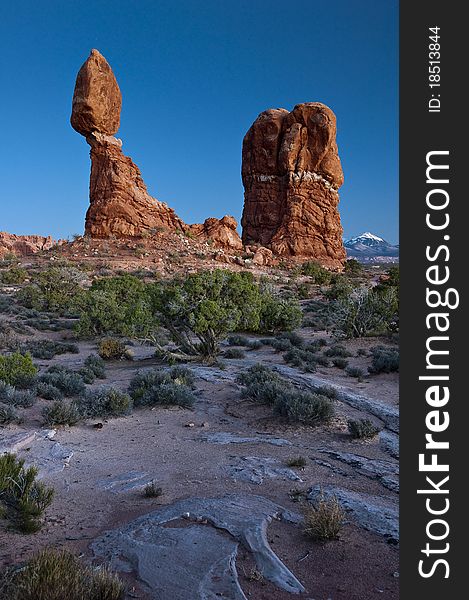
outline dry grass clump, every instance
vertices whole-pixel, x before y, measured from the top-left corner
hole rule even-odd
[[[336,496],[332,496],[327,499],[322,495],[316,507],[311,507],[306,510],[304,517],[304,531],[307,536],[313,540],[318,541],[324,541],[337,539],[345,519],[345,514]]]
[[[10,570],[0,575],[0,600],[123,600],[125,591],[124,585],[119,578],[106,567],[95,568],[82,564],[79,559],[69,552],[64,550],[47,549],[40,552],[21,569]]]
[[[24,468],[24,459],[19,459],[13,454],[6,454],[0,456],[0,514],[7,519],[12,527],[23,533],[33,533],[39,530],[42,524],[41,520],[45,510],[52,502],[54,490],[41,482],[36,481],[38,470],[34,467]]]
[[[157,486],[156,482],[153,480],[144,486],[143,491],[143,496],[147,498],[155,498],[159,497],[163,494],[163,490],[161,487]]]
[[[381,430],[376,426],[368,419],[360,419],[358,420],[349,420],[347,424],[350,435],[355,439],[371,439],[375,437]]]
[[[99,341],[98,348],[98,353],[101,358],[105,360],[122,360],[124,359],[131,360],[132,356],[129,350],[128,350],[123,342],[115,338],[105,338]]]

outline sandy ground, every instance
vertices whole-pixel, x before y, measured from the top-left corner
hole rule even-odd
[[[10,565],[23,560],[44,546],[72,548],[90,557],[89,543],[101,533],[177,499],[199,496],[216,496],[228,493],[245,493],[262,495],[292,510],[301,511],[302,505],[292,500],[291,489],[305,491],[316,484],[331,485],[388,498],[397,496],[377,479],[360,474],[350,465],[335,462],[323,454],[324,449],[341,450],[374,459],[391,460],[377,441],[365,442],[352,441],[346,430],[346,419],[369,416],[343,403],[336,402],[337,417],[326,427],[312,428],[289,425],[273,416],[271,409],[241,400],[239,386],[233,381],[234,375],[257,361],[269,365],[283,364],[282,356],[269,347],[246,352],[246,360],[225,359],[226,370],[195,365],[197,402],[193,410],[156,408],[135,410],[130,416],[104,421],[101,430],[94,427],[95,421],[57,430],[54,440],[74,452],[67,467],[46,477],[57,493],[48,510],[44,528],[30,537],[0,529],[0,565]],[[322,544],[308,541],[300,526],[273,522],[268,532],[272,548],[308,590],[302,597],[317,600],[365,600],[398,598],[398,551],[380,535],[365,530],[350,519],[337,541]],[[231,475],[233,466],[239,465],[245,457],[275,458],[283,467],[290,458],[301,455],[307,459],[306,467],[296,470],[301,481],[276,478],[257,483],[235,480]],[[397,374],[370,376],[360,383],[339,369],[320,367],[316,374],[385,405],[397,406]],[[281,600],[293,597],[258,577],[251,557],[242,549],[237,564],[241,584],[247,596],[256,600]],[[134,346],[135,361],[108,363],[106,383],[125,389],[137,369],[160,365],[151,355],[151,348]],[[228,432],[238,436],[272,436],[290,441],[292,446],[276,446],[266,443],[217,444],[206,441],[206,436],[218,432]],[[36,361],[43,366],[60,363],[76,369],[95,348],[94,343],[80,343],[80,354],[59,356],[52,361]],[[11,426],[0,431],[0,435],[26,429],[40,430],[40,409],[47,401],[39,401],[27,414],[26,422],[19,428]],[[345,343],[354,356],[349,359],[351,365],[366,368],[371,359],[355,356],[358,348],[369,348],[378,344],[376,339]],[[154,479],[164,491],[158,499],[143,498],[139,485],[133,486],[132,477],[142,482]],[[126,576],[129,586],[129,598],[147,598],[143,589],[132,576]],[[61,339],[62,334],[46,332],[36,336]],[[306,339],[325,335],[301,330]],[[20,450],[22,457],[34,452],[34,446]],[[338,471],[324,465],[325,461],[338,467]]]

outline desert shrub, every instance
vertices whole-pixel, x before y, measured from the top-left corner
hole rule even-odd
[[[247,346],[249,349],[250,350],[257,350],[261,348],[262,348],[263,345],[260,340],[250,340]]]
[[[66,343],[49,340],[34,340],[24,343],[21,347],[21,352],[28,352],[35,358],[49,360],[55,356],[67,353],[71,353],[75,354],[79,353],[79,349],[77,345],[72,343]]]
[[[282,356],[285,362],[306,372],[315,372],[320,358],[319,356],[307,350],[304,350],[300,348],[291,348]]]
[[[362,264],[357,260],[352,258],[353,259],[348,259],[345,264],[344,271],[347,274],[351,276],[357,276],[362,274],[364,270],[364,268]]]
[[[362,380],[365,375],[365,371],[362,369],[358,367],[354,366],[347,366],[345,369],[345,373],[351,377],[356,378],[360,381]]]
[[[223,357],[229,359],[242,359],[246,356],[244,351],[239,348],[229,348],[224,352]]]
[[[96,389],[88,390],[77,400],[76,405],[81,416],[85,418],[99,417],[122,416],[130,413],[133,406],[133,402],[130,396],[116,388],[105,386]]]
[[[136,406],[175,405],[183,407],[191,407],[194,403],[195,397],[190,387],[181,381],[184,381],[180,371],[166,372],[160,370],[154,369],[137,373],[130,383],[129,388],[129,392]]]
[[[386,272],[385,276],[381,278],[380,282],[376,288],[377,291],[381,291],[386,288],[393,287],[399,290],[400,280],[400,270],[398,265],[395,265]]]
[[[143,396],[146,392],[152,388],[160,386],[162,384],[170,381],[169,373],[159,369],[150,369],[143,371],[138,371],[136,375],[131,379],[129,386],[129,392],[134,401],[135,405],[140,404]]]
[[[27,353],[23,354],[19,352],[15,352],[9,355],[0,355],[0,380],[12,385],[26,387],[33,381],[37,373],[37,369],[33,364],[31,355]]]
[[[126,274],[121,276],[99,279],[94,281],[90,289],[81,296],[78,310],[80,319],[75,329],[80,336],[87,337],[106,334],[123,335],[133,337],[145,337],[155,328],[156,322],[152,312],[148,292],[149,288],[139,278]]]
[[[373,424],[369,419],[362,419],[358,420],[348,420],[348,430],[353,439],[370,439],[375,437],[379,433],[380,429]]]
[[[85,384],[92,384],[95,382],[96,378],[95,374],[94,374],[93,370],[90,369],[84,366],[77,371],[77,372],[82,379]]]
[[[0,401],[1,401],[8,404],[13,404],[13,401],[10,400],[11,396],[15,393],[15,388],[9,384],[5,383],[4,381],[0,380]]]
[[[54,491],[40,482],[35,481],[39,470],[35,467],[24,468],[24,459],[19,459],[15,455],[6,453],[0,456],[0,506],[12,526],[24,533],[32,533],[38,531],[41,526],[41,518],[45,510],[52,502]]]
[[[75,309],[76,303],[80,296],[82,291],[82,286],[86,279],[85,273],[73,267],[65,266],[56,266],[37,273],[33,278],[33,283],[25,287],[17,293],[17,298],[20,303],[29,308],[54,312],[64,313]]]
[[[332,359],[332,364],[337,368],[342,369],[346,369],[348,366],[348,362],[345,358],[339,357]]]
[[[4,404],[8,404],[12,406],[27,408],[32,406],[36,399],[34,394],[29,390],[21,390],[7,384],[0,382],[0,399]]]
[[[325,396],[332,400],[336,400],[338,396],[337,391],[336,389],[331,386],[325,385],[319,385],[314,387],[314,393]]]
[[[45,304],[42,292],[41,291],[38,286],[34,284],[30,284],[17,291],[16,295],[16,299],[19,304],[27,308],[41,310],[45,310],[44,306]]]
[[[322,541],[332,540],[337,538],[344,523],[345,519],[345,513],[340,504],[336,496],[326,499],[322,495],[316,507],[312,507],[307,510],[304,516],[304,531],[307,536],[313,540]]]
[[[39,377],[39,381],[47,383],[52,385],[59,389],[66,397],[81,395],[85,389],[85,384],[80,374],[71,370],[66,367],[57,365],[51,367]]]
[[[323,295],[329,300],[335,300],[346,299],[353,293],[354,287],[352,283],[348,277],[343,275],[337,275],[331,282],[330,286],[322,290]]]
[[[83,564],[77,557],[65,550],[45,549],[35,556],[21,568],[11,570],[3,574],[3,587],[0,580],[0,590],[3,594],[1,598],[13,600],[123,600],[125,592],[125,587],[119,578],[106,567],[102,566],[94,568]]]
[[[347,338],[359,338],[367,335],[384,333],[395,329],[398,309],[398,295],[395,287],[388,287],[380,292],[375,289],[358,288],[347,297],[341,298],[334,303],[334,308],[331,312],[337,332]]]
[[[329,422],[334,415],[334,408],[332,402],[328,397],[309,392],[305,392],[294,389],[290,389],[287,393],[283,395],[274,407],[275,412],[285,417],[291,422],[298,422],[302,424],[313,426],[320,424]]]
[[[157,387],[152,388],[145,392],[141,399],[140,404],[148,406],[162,405],[165,406],[178,406],[188,408],[194,405],[195,397],[191,389],[184,385],[179,385],[171,382],[161,384]]]
[[[318,299],[311,300],[304,306],[305,314],[302,325],[305,327],[310,327],[316,331],[327,331],[332,328],[333,324],[331,305],[332,303],[326,300]]]
[[[189,368],[180,365],[176,365],[171,368],[168,373],[171,380],[177,384],[181,384],[190,387],[194,387],[195,378],[193,372]]]
[[[283,331],[290,331],[300,326],[302,322],[302,312],[299,304],[296,298],[281,298],[271,293],[263,293],[262,304],[260,312],[260,322],[258,330],[254,329],[252,331],[260,331],[266,333],[275,333]]]
[[[285,339],[289,341],[292,346],[299,347],[299,348],[304,346],[304,341],[302,337],[296,332],[292,331],[286,331],[277,336],[277,339]]]
[[[239,375],[237,381],[246,387],[242,391],[242,397],[261,403],[272,406],[275,412],[293,422],[297,422],[309,425],[315,425],[329,421],[334,413],[333,405],[330,399],[324,395],[308,392],[304,392],[297,389],[289,382],[263,365],[257,364]]]
[[[311,352],[315,352],[326,346],[327,346],[328,342],[325,338],[317,338],[306,344],[305,349]]]
[[[99,356],[95,354],[91,354],[84,360],[84,367],[92,372],[96,378],[101,379],[106,379],[105,368],[105,363],[103,359]]]
[[[36,390],[36,395],[46,400],[51,400],[55,401],[63,399],[63,393],[59,388],[52,384],[45,381],[39,380],[36,385],[35,392]]]
[[[14,422],[18,422],[20,419],[18,414],[13,406],[9,404],[6,404],[0,401],[0,426],[4,426],[10,424]]]
[[[399,371],[399,349],[394,347],[377,346],[371,349],[372,357],[372,361],[371,365],[368,369],[370,373],[374,374],[381,373],[387,373]]]
[[[318,263],[314,261],[308,261],[302,264],[301,270],[302,274],[311,278],[313,283],[317,284],[322,285],[328,284],[331,280],[332,274]]]
[[[230,335],[227,340],[229,345],[232,346],[247,346],[251,343],[247,337],[240,335]]]
[[[368,351],[367,350],[363,348],[359,348],[356,353],[357,357],[365,356],[363,357],[365,357],[369,355]]]
[[[145,486],[143,490],[143,496],[149,498],[155,498],[160,497],[163,493],[163,489],[157,485],[155,481],[152,481],[145,485]]]
[[[328,357],[340,357],[344,358],[352,356],[352,355],[344,346],[340,345],[334,345],[326,350],[325,352],[324,350],[324,355]]]
[[[67,425],[71,426],[79,422],[81,418],[80,413],[75,402],[68,403],[59,399],[51,405],[43,408],[42,413],[44,424],[52,426],[57,425]]]
[[[307,462],[306,458],[302,456],[298,456],[287,460],[286,465],[291,468],[302,468],[306,466]]]
[[[269,345],[273,348],[278,352],[283,352],[293,348],[292,344],[291,344],[290,340],[289,340],[285,338],[273,338],[269,340]]]
[[[245,386],[249,386],[253,384],[259,384],[261,385],[270,382],[280,382],[285,381],[280,376],[269,368],[259,363],[257,363],[238,375],[237,378],[237,382]]]
[[[32,317],[24,320],[24,324],[35,329],[39,331],[56,331],[69,330],[73,329],[74,325],[75,319],[61,318],[56,318],[48,316],[41,317]]]
[[[241,397],[247,399],[267,405],[273,406],[280,401],[288,388],[284,382],[280,379],[277,381],[268,381],[261,383],[255,382],[248,385],[242,390]]]
[[[28,277],[28,272],[24,268],[17,266],[12,266],[7,270],[0,273],[0,280],[3,284],[8,285],[14,285],[23,283]]]
[[[124,343],[116,338],[105,338],[100,340],[98,344],[98,353],[101,358],[105,360],[117,360],[128,359],[130,355]]]

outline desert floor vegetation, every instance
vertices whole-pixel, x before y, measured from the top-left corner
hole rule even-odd
[[[125,583],[106,566],[94,566],[89,546],[99,533],[115,526],[114,513],[124,522],[171,505],[181,498],[224,497],[230,489],[244,497],[265,496],[298,515],[297,525],[275,522],[268,526],[275,548],[290,561],[296,576],[316,591],[310,556],[319,564],[339,552],[348,565],[365,564],[371,553],[379,557],[371,568],[385,590],[389,561],[397,566],[397,553],[382,534],[364,529],[346,498],[356,493],[363,502],[374,496],[395,503],[395,430],[387,415],[396,410],[399,361],[397,303],[398,271],[386,272],[382,283],[374,270],[350,262],[343,274],[331,273],[313,262],[269,271],[213,269],[186,274],[174,257],[170,265],[174,271],[163,277],[150,268],[116,268],[110,259],[85,263],[68,259],[22,265],[20,260],[0,269],[0,447],[16,443],[15,450],[0,457],[0,536],[16,553],[13,561],[0,551],[0,599],[60,598],[65,585],[69,598],[124,599],[128,582],[143,594],[134,575],[125,574]],[[277,592],[256,565],[239,556],[251,598]],[[211,527],[206,519],[192,521],[185,513],[170,527]],[[312,496],[317,485],[327,488],[322,497]],[[79,559],[74,541],[86,554]],[[362,597],[371,599],[371,589]]]

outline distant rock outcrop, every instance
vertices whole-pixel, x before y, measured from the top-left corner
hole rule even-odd
[[[189,226],[189,232],[197,238],[203,238],[212,240],[216,245],[235,250],[242,250],[243,246],[242,242],[237,231],[237,221],[231,216],[226,215],[222,219],[210,218],[206,219],[203,224],[195,224]]]
[[[54,240],[51,236],[27,235],[17,235],[4,232],[0,232],[0,257],[2,257],[6,254],[10,253],[19,256],[28,256],[44,250],[48,250],[63,242]]]
[[[267,246],[278,255],[311,257],[328,266],[341,267],[346,257],[342,239],[342,229],[338,208],[339,197],[338,188],[343,184],[343,175],[336,142],[336,119],[334,113],[326,106],[320,103],[304,103],[298,105],[290,112],[284,109],[270,109],[260,114],[247,133],[243,142],[242,165],[242,177],[245,190],[245,200],[242,221],[244,244]]]
[[[93,238],[134,237],[148,231],[156,233],[160,229],[178,232],[191,232],[197,237],[210,238],[215,244],[238,250],[242,249],[242,242],[236,230],[237,223],[231,216],[220,219],[207,219],[204,224],[190,226],[185,224],[170,207],[149,195],[138,168],[131,159],[122,153],[122,141],[114,137],[120,125],[121,93],[111,68],[104,57],[96,50],[92,50],[90,55],[79,71],[76,82],[72,105],[71,126],[84,136],[91,148],[90,204],[85,221],[85,233]]]

